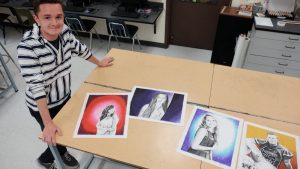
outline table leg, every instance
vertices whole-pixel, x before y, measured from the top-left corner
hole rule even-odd
[[[66,169],[63,162],[61,157],[57,149],[57,147],[52,145],[48,145],[54,157],[56,165],[58,169]]]
[[[80,165],[80,169],[89,169],[90,165],[92,162],[94,158],[94,155],[89,153],[85,153],[82,157]]]

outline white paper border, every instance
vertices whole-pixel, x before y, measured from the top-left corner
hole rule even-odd
[[[213,165],[223,168],[229,169],[233,169],[236,167],[237,163],[237,159],[239,151],[240,143],[244,120],[243,119],[232,116],[222,113],[209,109],[202,107],[198,106],[194,106],[192,114],[191,114],[188,122],[187,123],[184,131],[179,144],[177,147],[177,152],[181,153],[185,155],[196,159],[201,160]],[[197,110],[200,110],[198,109],[203,110],[212,114],[216,114],[218,116],[228,117],[238,121],[240,122],[238,127],[236,140],[236,144],[234,147],[234,153],[233,153],[231,166],[229,167],[223,164],[198,156],[188,152],[184,151],[181,150],[182,145],[189,129],[192,121],[194,117]]]

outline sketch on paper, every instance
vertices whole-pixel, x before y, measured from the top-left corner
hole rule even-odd
[[[242,169],[249,169],[247,168],[256,169],[295,169],[299,168],[299,165],[297,159],[299,159],[297,152],[297,144],[299,147],[299,138],[290,134],[279,131],[269,128],[255,124],[247,122],[244,126],[244,130],[243,135],[239,158],[239,162],[238,166]]]
[[[126,138],[127,136],[128,119],[129,115],[128,110],[129,98],[128,94],[101,93],[88,93],[86,97],[79,117],[77,123],[76,128],[74,132],[74,137],[77,138]]]
[[[239,144],[243,125],[242,124],[244,120],[237,118],[224,114],[208,109],[201,107],[195,107],[187,124],[179,145],[178,151],[188,156],[204,161],[222,168],[235,168],[237,159],[238,149]]]
[[[185,93],[157,89],[141,87],[136,86],[133,90],[133,94],[130,106],[130,115],[132,118],[136,118],[151,121],[181,125],[183,124],[184,113],[186,104],[187,94]]]

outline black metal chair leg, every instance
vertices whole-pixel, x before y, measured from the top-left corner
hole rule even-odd
[[[2,29],[3,38],[4,44],[6,44],[5,35],[5,25],[2,23],[0,23],[0,27],[1,25],[0,29]]]

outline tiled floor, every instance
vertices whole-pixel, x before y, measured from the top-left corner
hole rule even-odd
[[[36,161],[36,159],[39,155],[47,146],[36,137],[40,134],[40,129],[36,121],[31,117],[27,108],[25,105],[24,97],[25,83],[17,69],[10,60],[7,64],[16,83],[19,90],[16,94],[12,88],[4,97],[0,97],[0,169],[38,169],[42,168]],[[207,62],[210,62],[211,51],[177,46],[170,46],[168,49],[144,46],[141,51],[136,45],[136,50],[141,52],[191,59]],[[95,66],[79,58],[73,58],[72,63],[72,91],[76,91],[90,72]],[[16,61],[16,47],[21,39],[22,35],[14,29],[9,28],[6,35],[7,39],[6,48]],[[93,160],[90,168],[113,169],[111,168],[120,169],[130,169],[134,167],[103,159]],[[104,57],[106,53],[107,41],[103,40],[100,44],[97,39],[93,39],[93,53],[99,58]],[[86,154],[80,151],[69,149],[70,152],[82,163]],[[120,47],[114,41],[110,46],[118,48],[131,49],[131,44],[121,43]],[[5,85],[3,78],[0,75],[0,87]],[[88,44],[88,38],[81,38],[84,43]],[[0,39],[3,44],[3,39],[1,35]],[[0,68],[3,72],[2,66]],[[0,49],[1,53],[4,52]]]

